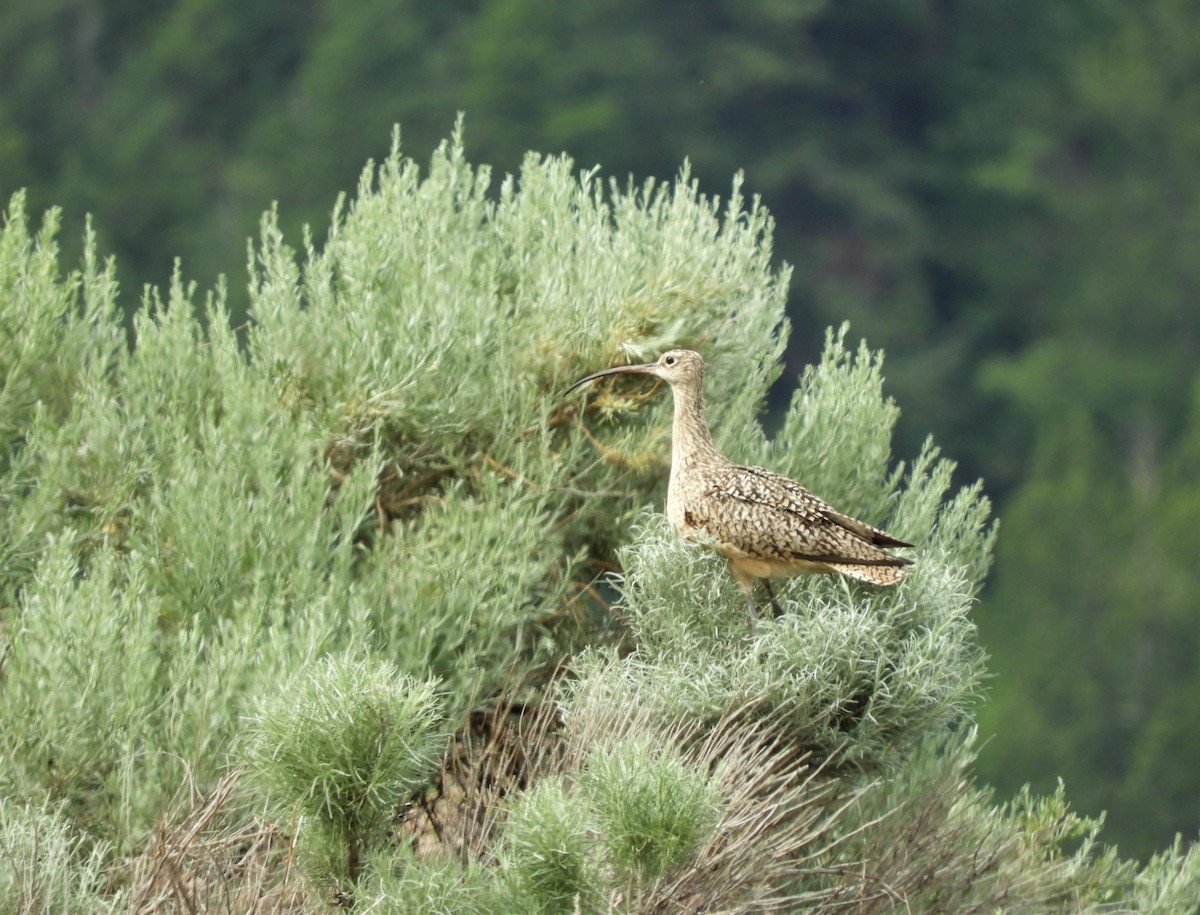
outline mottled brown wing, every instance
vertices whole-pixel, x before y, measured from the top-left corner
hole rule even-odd
[[[901,540],[880,529],[841,513],[825,505],[826,515],[829,519],[876,546],[885,547],[910,547],[914,545]],[[785,478],[786,482],[795,487],[802,489],[799,485]]]
[[[836,511],[801,485],[787,478],[760,468],[729,465],[705,473],[704,497],[700,502],[707,510],[692,509],[693,520],[720,540],[751,556],[766,559],[802,559],[835,565],[898,567],[911,564],[911,560],[888,553],[880,547],[910,545],[876,528]]]

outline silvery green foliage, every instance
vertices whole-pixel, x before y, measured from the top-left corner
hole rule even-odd
[[[364,910],[381,915],[510,915],[515,911],[529,910],[526,902],[514,894],[516,889],[497,879],[495,869],[470,861],[463,863],[448,856],[427,860],[420,859],[407,850],[401,849],[398,853],[380,855],[361,888]]]
[[[501,861],[504,878],[530,911],[550,912],[607,910],[622,900],[629,906],[635,899],[647,903],[659,878],[700,869],[698,852],[712,835],[724,811],[718,781],[694,760],[685,760],[669,739],[654,744],[646,734],[593,743],[578,772],[546,778],[513,800],[505,824]]]
[[[116,265],[99,263],[90,238],[80,272],[63,277],[54,244],[55,215],[34,235],[14,198],[0,242],[6,383],[0,403],[1,590],[6,604],[7,694],[27,701],[0,703],[1,784],[22,792],[43,789],[96,810],[88,816],[138,822],[116,844],[132,841],[190,777],[204,783],[223,764],[249,702],[325,653],[368,643],[410,675],[442,678],[451,717],[554,658],[556,640],[607,641],[615,631],[592,596],[596,570],[628,536],[630,519],[661,494],[666,436],[662,403],[588,434],[577,420],[581,401],[557,401],[554,394],[583,371],[679,342],[703,346],[717,365],[739,366],[714,382],[729,417],[751,421],[775,368],[786,279],[769,265],[769,219],[757,202],[708,200],[685,173],[677,183],[613,186],[561,159],[528,158],[520,175],[493,183],[488,170],[468,164],[458,137],[438,150],[427,173],[398,153],[366,171],[356,199],[340,205],[328,239],[295,257],[269,213],[252,254],[253,316],[248,328],[231,328],[222,286],[203,296],[178,271],[166,290],[148,290],[129,347],[115,307]],[[128,722],[72,743],[93,726],[93,708],[125,708]],[[90,772],[86,786],[46,767],[46,746],[61,746],[54,766]],[[589,434],[629,459],[601,460]]]
[[[529,911],[554,915],[580,910],[593,911],[601,898],[602,875],[593,851],[595,840],[585,799],[568,792],[567,786],[561,779],[546,779],[517,797],[510,806],[503,860],[505,876],[511,883],[513,895],[525,901]]]
[[[644,736],[626,739],[611,746],[595,745],[584,767],[581,782],[608,857],[618,879],[651,882],[669,870],[694,857],[702,842],[708,839],[719,817],[718,790],[700,769],[690,766],[674,753]]]
[[[25,915],[29,913],[44,913],[56,915],[90,915],[120,911],[123,900],[119,896],[105,895],[104,862],[106,851],[102,844],[87,848],[87,838],[70,819],[58,812],[8,798],[0,798],[0,915]]]
[[[246,753],[255,780],[264,787],[278,818],[297,823],[304,843],[339,885],[357,882],[367,853],[383,842],[388,825],[398,807],[424,786],[445,749],[447,739],[440,702],[433,686],[399,674],[392,664],[371,658],[330,656],[294,676],[278,692],[263,700],[249,723]]]

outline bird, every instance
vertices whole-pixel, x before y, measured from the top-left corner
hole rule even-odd
[[[674,348],[662,354],[655,363],[616,366],[583,377],[563,391],[561,397],[599,378],[620,374],[648,374],[665,381],[672,390],[674,405],[670,472],[666,508],[668,522],[685,539],[704,531],[727,562],[731,575],[743,593],[753,629],[759,621],[754,595],[755,583],[761,581],[777,614],[783,613],[770,586],[770,579],[808,573],[833,573],[879,586],[896,585],[913,561],[888,550],[914,546],[878,528],[836,510],[798,482],[764,468],[734,464],[717,449],[707,424],[703,394],[705,363],[699,352]]]

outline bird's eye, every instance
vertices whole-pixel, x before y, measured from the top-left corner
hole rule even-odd
[[[673,366],[676,362],[676,357],[672,355],[668,355],[664,357],[664,364],[668,366]]]

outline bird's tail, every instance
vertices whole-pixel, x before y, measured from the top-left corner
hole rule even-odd
[[[904,576],[907,571],[908,562],[903,560],[903,564],[890,565],[874,564],[830,563],[831,568],[840,573],[854,579],[881,586],[889,586],[897,584]]]

